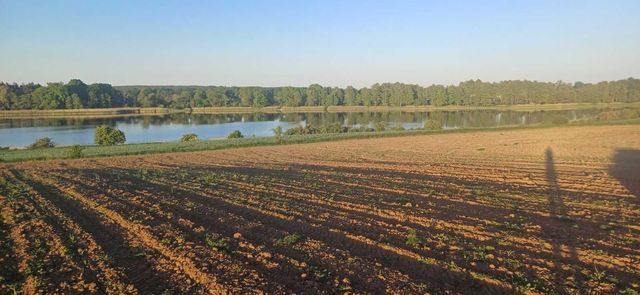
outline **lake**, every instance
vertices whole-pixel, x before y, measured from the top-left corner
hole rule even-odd
[[[638,108],[611,109],[607,108],[592,108],[594,109],[539,111],[488,110],[442,111],[420,112],[367,112],[345,113],[282,113],[270,114],[264,113],[242,114],[176,114],[149,116],[131,116],[100,118],[40,118],[0,119],[0,146],[9,147],[24,147],[43,137],[51,137],[57,145],[92,144],[94,139],[94,130],[97,125],[105,124],[117,127],[125,133],[128,143],[177,141],[184,133],[195,133],[202,139],[224,138],[234,130],[239,130],[246,136],[264,137],[273,135],[272,129],[279,126],[285,130],[296,126],[308,124],[316,126],[338,122],[345,126],[364,126],[373,127],[376,122],[385,121],[388,127],[421,128],[427,120],[435,120],[444,129],[525,125],[548,123],[562,124],[567,122],[597,120],[637,118],[640,113]]]

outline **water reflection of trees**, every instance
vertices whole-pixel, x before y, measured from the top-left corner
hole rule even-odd
[[[207,125],[237,122],[279,121],[297,124],[310,124],[314,126],[320,126],[337,122],[349,126],[365,126],[382,121],[394,124],[404,124],[412,126],[419,126],[428,120],[434,120],[446,128],[491,127],[513,125],[524,125],[546,123],[555,123],[561,119],[565,121],[577,121],[592,120],[612,117],[611,109],[585,109],[581,110],[521,111],[485,110],[445,111],[421,112],[370,112],[348,113],[287,113],[283,114],[261,113],[227,114],[172,114],[153,116],[136,116],[101,118],[45,118],[23,119],[6,119],[0,120],[0,128],[39,127],[83,127],[104,124],[115,126],[121,124],[139,125],[146,128],[150,126],[159,126],[173,124],[196,125]],[[635,109],[624,113],[624,119],[640,118],[640,110]],[[616,113],[616,118],[621,116]]]

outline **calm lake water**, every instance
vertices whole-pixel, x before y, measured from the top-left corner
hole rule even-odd
[[[426,120],[435,120],[445,129],[477,127],[492,127],[516,125],[526,125],[552,122],[598,120],[606,112],[614,112],[610,109],[594,109],[551,111],[514,111],[492,110],[414,112],[375,112],[353,113],[303,113],[269,114],[258,113],[250,114],[177,114],[154,116],[131,116],[95,119],[89,118],[49,118],[27,119],[0,119],[0,146],[24,147],[43,137],[50,137],[59,145],[82,144],[92,144],[94,139],[94,130],[97,125],[106,124],[117,127],[125,133],[128,143],[176,141],[185,133],[195,133],[202,139],[222,138],[235,130],[239,130],[246,136],[273,136],[272,129],[280,125],[284,130],[301,125],[310,124],[314,126],[338,122],[346,126],[366,126],[373,127],[376,122],[385,121],[388,127],[421,128]],[[640,113],[633,109],[631,113]]]

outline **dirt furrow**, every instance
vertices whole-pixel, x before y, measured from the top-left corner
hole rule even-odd
[[[112,265],[107,255],[90,234],[83,230],[80,226],[67,216],[49,200],[44,197],[31,187],[29,187],[29,196],[34,206],[35,206],[47,216],[50,223],[55,229],[57,234],[62,240],[77,264],[83,266],[86,274],[98,283],[98,290],[105,293],[132,294],[138,292],[133,285],[126,283],[123,272]]]
[[[209,205],[229,211],[242,216],[249,216],[273,227],[279,228],[289,232],[293,232],[322,241],[334,247],[344,249],[357,256],[375,258],[398,270],[402,270],[415,280],[423,280],[425,273],[437,277],[446,277],[445,281],[456,282],[470,286],[484,286],[498,293],[504,287],[497,284],[488,283],[482,284],[474,283],[475,279],[467,274],[452,272],[435,266],[418,263],[415,259],[415,255],[406,255],[406,250],[393,247],[386,249],[380,248],[376,243],[372,244],[366,243],[352,235],[347,235],[340,230],[323,227],[319,224],[307,223],[273,211],[261,209],[238,202],[234,202],[231,198],[232,194],[214,195],[191,191],[183,188],[177,188],[174,184],[173,189],[174,193],[180,191],[185,192],[184,196],[195,202],[203,202]],[[169,189],[159,182],[153,182],[156,186],[160,187],[160,191]],[[443,284],[435,288],[445,288]]]
[[[25,185],[14,179],[9,178],[0,188],[0,194],[7,194],[2,197],[2,222],[9,230],[9,235],[5,238],[10,239],[15,256],[13,256],[18,263],[16,278],[22,277],[23,281],[16,281],[12,288],[19,289],[24,293],[34,293],[38,290],[44,290],[51,293],[80,292],[92,293],[96,291],[96,284],[87,280],[80,267],[69,255],[68,250],[47,220],[48,216],[42,214],[29,202],[28,190]]]
[[[176,277],[176,274],[182,274],[181,270],[171,261],[156,249],[148,246],[140,239],[138,234],[133,234],[118,222],[112,219],[115,215],[108,216],[108,211],[97,206],[94,202],[76,194],[71,190],[51,181],[46,179],[46,175],[36,175],[36,173],[31,173],[24,175],[31,180],[29,184],[44,195],[69,216],[85,230],[91,234],[110,257],[114,259],[115,264],[123,269],[128,281],[132,283],[139,292],[161,292],[166,289],[184,292],[191,290],[191,292],[203,288],[194,286],[194,282],[188,283],[184,278]],[[119,222],[123,220],[120,216]]]
[[[178,247],[198,254],[194,261],[198,264],[204,264],[199,268],[206,268],[209,272],[216,271],[221,275],[225,274],[244,278],[243,280],[227,281],[220,281],[228,286],[235,286],[238,290],[256,288],[261,290],[282,291],[282,287],[276,283],[283,281],[281,277],[270,275],[273,264],[261,254],[262,245],[254,245],[245,241],[237,243],[237,238],[231,238],[239,231],[233,229],[223,230],[224,225],[218,218],[207,218],[206,223],[201,220],[188,208],[180,207],[173,198],[160,197],[142,190],[136,191],[136,186],[132,183],[127,185],[128,191],[118,190],[119,185],[112,183],[107,192],[89,179],[72,179],[70,175],[60,176],[60,181],[74,185],[76,190],[83,192],[97,191],[103,193],[109,201],[105,206],[124,216],[136,216],[136,222],[146,226],[157,236],[165,237]],[[224,241],[229,249],[213,250],[205,244],[207,240],[214,236],[220,241]],[[235,219],[233,224],[238,224],[241,220]],[[114,202],[119,203],[123,206],[115,206]],[[269,279],[259,278],[266,275]],[[252,269],[249,264],[257,269]]]

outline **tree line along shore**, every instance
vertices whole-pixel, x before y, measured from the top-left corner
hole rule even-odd
[[[332,113],[347,112],[383,112],[394,111],[409,112],[442,111],[487,110],[511,110],[515,111],[540,110],[566,110],[587,109],[597,107],[609,108],[640,107],[640,102],[615,102],[611,103],[567,103],[545,104],[510,105],[478,106],[458,106],[454,105],[444,106],[404,106],[400,107],[388,106],[327,106],[305,107],[264,107],[260,108],[250,107],[192,107],[178,109],[155,107],[132,107],[110,108],[78,109],[63,109],[41,110],[37,109],[23,110],[0,110],[0,118],[54,117],[115,117],[131,115],[158,115],[182,113],[205,114],[229,114],[252,113],[317,113],[328,112]]]
[[[88,109],[115,109],[108,112],[133,112],[129,108],[147,109],[139,112],[166,112],[170,109],[188,109],[200,111],[252,111],[258,109],[265,111],[285,111],[289,108],[294,108],[298,111],[312,110],[319,111],[329,111],[337,108],[360,110],[367,108],[418,107],[484,107],[526,105],[594,103],[640,102],[640,79],[629,78],[623,80],[594,83],[545,82],[518,80],[495,82],[485,82],[478,80],[470,80],[454,85],[436,85],[426,86],[398,83],[379,83],[358,89],[353,87],[327,87],[316,84],[305,87],[236,87],[214,86],[114,86],[104,83],[86,84],[77,78],[65,83],[58,82],[41,85],[33,83],[21,84],[0,83],[0,110],[18,110],[22,111],[41,110],[71,111],[92,114]]]

